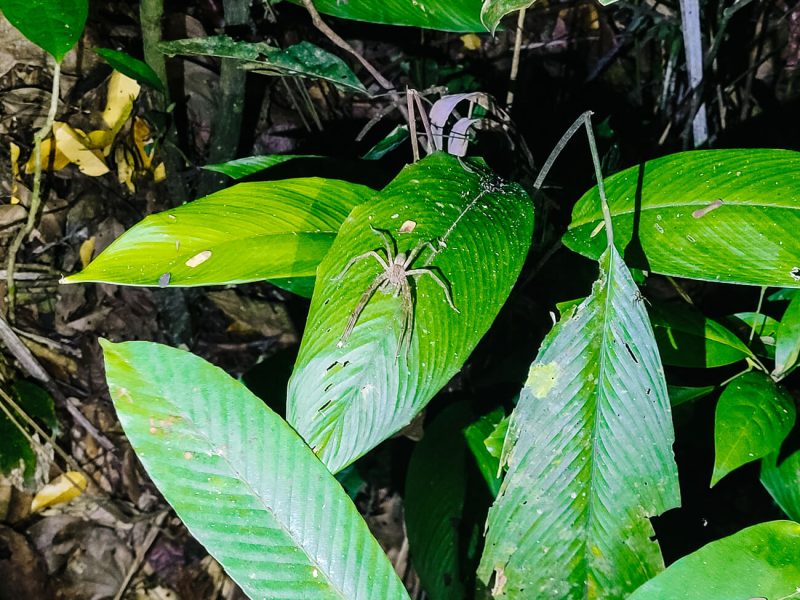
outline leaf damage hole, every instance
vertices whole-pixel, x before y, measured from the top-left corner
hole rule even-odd
[[[800,281],[800,267],[793,267],[790,272],[790,276],[796,281]]]
[[[639,362],[637,358],[633,352],[631,348],[627,342],[625,342],[624,345],[629,354],[633,361],[637,364],[639,364]]]

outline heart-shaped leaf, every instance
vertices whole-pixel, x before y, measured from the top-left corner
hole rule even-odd
[[[533,218],[531,200],[518,185],[504,183],[483,167],[443,154],[434,154],[406,168],[381,193],[352,211],[320,267],[303,341],[289,387],[287,418],[334,473],[407,425],[461,366],[493,321],[516,281],[531,241]],[[417,247],[421,252],[407,268],[421,270],[407,278],[409,297],[404,302],[400,287],[389,282],[380,291],[373,288],[385,269],[376,258],[386,261],[385,243],[394,243],[405,256]],[[355,325],[348,337],[343,335],[351,318]],[[454,306],[447,302],[451,293]]]
[[[294,431],[243,385],[218,368],[191,353],[148,342],[102,343],[109,389],[123,429],[151,478],[190,530],[251,598],[313,599],[342,599],[409,598],[393,567],[343,489]]]
[[[600,257],[600,274],[588,298],[562,318],[544,340],[511,418],[501,462],[508,464],[508,471],[487,522],[486,546],[477,575],[496,598],[556,598],[560,599],[623,598],[663,568],[663,562],[649,518],[680,504],[677,470],[672,450],[674,437],[667,388],[652,329],[634,281],[616,249],[612,246]]]
[[[797,597],[797,590],[800,579],[800,525],[787,521],[773,521],[746,528],[733,535],[711,543],[675,562],[662,573],[646,583],[631,595],[627,600],[726,600],[789,599]]]
[[[65,278],[63,283],[102,282],[144,286],[192,286],[240,283],[267,279],[298,294],[310,296],[317,266],[329,248],[341,224],[353,207],[369,198],[375,192],[367,187],[336,180],[303,178],[288,180],[239,184],[176,208],[147,217],[116,240],[81,272]]]
[[[50,54],[59,62],[81,37],[88,13],[88,0],[0,0],[0,9],[7,20],[32,42]]]
[[[769,454],[778,452],[782,443],[795,423],[796,411],[793,399],[783,388],[775,384],[771,378],[761,372],[747,372],[730,382],[720,396],[716,409],[714,433],[715,445],[715,462],[711,482],[712,486],[729,473],[739,467]]]
[[[693,151],[666,156],[620,172],[604,180],[613,222],[615,243],[630,266],[668,275],[722,282],[800,288],[800,206],[796,173],[800,170],[800,153],[786,150],[748,149]],[[563,241],[568,247],[586,256],[598,257],[605,248],[605,236],[600,234],[603,224],[597,186],[582,197],[573,209],[572,221]]]

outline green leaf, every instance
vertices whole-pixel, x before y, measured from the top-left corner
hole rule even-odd
[[[406,524],[410,553],[414,567],[430,600],[452,599],[459,600],[466,598],[470,576],[461,554],[468,545],[470,531],[465,531],[464,512],[468,483],[466,474],[468,455],[467,444],[462,432],[472,419],[472,412],[464,402],[446,408],[425,430],[425,435],[415,448],[410,461],[407,474],[404,501]]]
[[[711,482],[712,487],[727,474],[743,465],[777,451],[795,423],[796,411],[793,399],[781,386],[776,385],[771,378],[760,372],[746,372],[730,382],[720,396],[716,409],[714,430],[715,448],[715,462]]]
[[[780,301],[790,301],[794,298],[800,295],[800,290],[789,288],[782,288],[777,290],[771,294],[767,298],[768,300],[773,302]]]
[[[706,317],[701,313],[687,305],[679,304],[657,304],[648,307],[649,312],[662,360],[666,365],[703,368],[721,366],[737,362],[753,355],[752,351],[732,332],[719,323]]]
[[[634,592],[627,600],[723,600],[768,598],[774,600],[795,598],[800,576],[800,525],[789,521],[773,521],[746,528],[733,535],[711,543],[677,561],[663,572]]]
[[[637,287],[616,249],[610,247],[600,258],[600,275],[590,295],[572,314],[562,318],[544,340],[512,415],[506,442],[509,467],[500,493],[488,516],[486,544],[478,575],[496,598],[621,599],[664,567],[649,518],[680,504],[677,471],[672,450],[674,438],[667,389],[655,341],[644,306],[637,298]]]
[[[219,369],[191,353],[148,342],[112,343],[102,340],[110,393],[125,433],[154,483],[189,529],[251,598],[305,599],[310,598],[409,598],[392,566],[343,489],[295,433],[281,418],[238,382]]]
[[[308,42],[301,42],[284,49],[277,48],[262,42],[254,43],[237,41],[225,35],[200,38],[192,38],[159,43],[159,49],[168,56],[183,55],[212,56],[242,61],[242,68],[267,75],[291,75],[318,78],[363,94],[369,95],[366,89],[349,67],[342,59]]]
[[[484,439],[484,445],[491,456],[496,458],[499,460],[501,457],[505,439],[507,434],[510,417],[506,416],[501,419],[490,434]]]
[[[499,452],[495,454],[489,448],[489,443],[494,447],[494,436],[499,424],[506,421],[503,408],[498,408],[490,413],[479,418],[464,429],[464,435],[469,449],[481,474],[484,479],[493,498],[497,496],[502,480],[499,475]],[[499,445],[502,446],[502,438]]]
[[[397,125],[393,130],[362,156],[363,160],[378,160],[382,158],[387,154],[401,145],[409,138],[409,130],[407,125]]]
[[[34,474],[36,465],[36,455],[25,434],[18,429],[17,424],[23,426],[29,434],[33,432],[14,409],[0,398],[5,410],[0,410],[0,474],[8,474],[17,469],[21,469],[21,474],[26,481],[30,481]],[[39,421],[54,434],[58,434],[58,423],[55,413],[54,403],[52,397],[45,389],[34,383],[23,380],[17,380],[11,386],[11,390],[14,400],[27,416]],[[9,418],[6,411],[11,412],[16,423]]]
[[[241,179],[274,166],[294,159],[309,158],[321,158],[320,156],[314,155],[262,155],[241,158],[228,161],[224,163],[209,164],[201,167],[206,170],[220,173],[228,176],[235,180]]]
[[[126,76],[160,91],[164,91],[164,87],[158,76],[152,68],[146,63],[127,54],[127,53],[107,48],[96,48],[94,51],[100,56],[114,69]]]
[[[714,386],[692,387],[676,386],[668,385],[668,393],[672,407],[678,406],[704,397],[708,395],[716,389]]]
[[[662,274],[712,281],[797,288],[800,284],[800,213],[796,174],[800,169],[800,153],[786,150],[748,149],[692,151],[670,155],[618,173],[605,180],[617,247],[625,249],[624,255],[629,265]],[[563,241],[570,248],[589,257],[598,257],[605,247],[605,235],[599,235],[603,220],[596,186],[582,197],[573,210],[572,221]]]
[[[375,23],[426,28],[457,32],[481,32],[485,30],[479,17],[481,0],[352,0],[345,2],[339,0],[314,0],[314,5],[319,12],[341,18]],[[302,0],[289,0],[296,4],[302,4]]]
[[[740,312],[729,316],[724,320],[742,340],[750,340],[752,334],[752,341],[749,342],[755,353],[774,360],[775,348],[775,343],[779,322],[771,317],[757,312]]]
[[[350,213],[319,269],[305,334],[289,387],[287,419],[335,473],[407,425],[462,365],[492,322],[516,281],[531,241],[533,218],[531,200],[519,185],[502,182],[486,169],[439,152],[405,168],[382,192]],[[362,296],[383,270],[373,256],[359,260],[342,276],[348,262],[369,251],[385,252],[382,239],[372,228],[388,232],[404,254],[424,242],[432,242],[435,252],[426,246],[410,268],[431,267],[444,286],[448,287],[458,313],[448,304],[445,292],[431,276],[411,276],[414,298],[409,309],[404,311],[402,298],[377,290],[361,312],[346,343],[342,343],[343,333]],[[406,317],[413,317],[413,327],[404,327]],[[409,343],[399,347],[404,332]]]
[[[486,27],[493,35],[502,18],[511,13],[532,6],[536,0],[483,0],[481,11],[481,20]]]
[[[367,200],[374,192],[370,188],[341,181],[312,178],[301,178],[271,182],[242,183],[173,209],[147,217],[116,240],[82,271],[63,279],[64,283],[101,282],[143,286],[181,286],[216,285],[257,281],[266,279],[302,295],[310,295],[317,266],[330,247],[341,224],[353,207]]]
[[[81,37],[88,14],[88,0],[0,0],[0,10],[9,22],[15,27],[29,40],[53,56],[59,63]]]
[[[774,453],[762,458],[760,479],[762,484],[785,514],[795,521],[800,521],[800,451],[796,451],[778,465],[778,454]]]
[[[54,400],[48,391],[36,383],[24,380],[16,380],[12,385],[12,390],[16,401],[28,416],[41,422],[48,429],[55,434],[58,433],[59,427],[58,420],[56,416]]]
[[[782,317],[776,335],[775,358],[775,368],[772,375],[777,380],[783,378],[795,367],[800,356],[800,294],[791,300]]]

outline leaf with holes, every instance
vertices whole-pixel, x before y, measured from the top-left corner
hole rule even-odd
[[[102,340],[109,389],[123,429],[153,481],[196,539],[201,542],[251,598],[346,598],[350,599],[409,598],[393,567],[343,489],[294,431],[259,399],[223,371],[188,352],[149,342],[110,343]]]
[[[797,597],[797,590],[800,579],[800,525],[787,521],[773,521],[746,528],[733,535],[711,543],[673,563],[663,572],[634,592],[627,600],[684,600],[781,599],[787,600]]]
[[[142,286],[187,286],[216,285],[267,280],[301,295],[311,296],[317,266],[330,247],[342,222],[353,208],[374,194],[370,188],[341,181],[314,178],[239,184],[173,209],[147,217],[116,240],[81,272],[65,278],[63,283],[102,282]]]
[[[478,575],[496,598],[623,598],[662,569],[663,562],[649,518],[680,504],[677,471],[672,449],[674,439],[667,388],[652,329],[632,278],[616,249],[610,246],[600,259],[600,274],[589,297],[560,320],[543,342],[511,418],[503,454],[509,469],[488,519],[486,544]]]
[[[715,462],[711,482],[712,487],[727,474],[743,465],[778,451],[795,422],[796,411],[793,399],[781,386],[776,385],[771,378],[761,372],[749,372],[741,375],[730,382],[720,396],[716,409],[714,429],[715,451]]]
[[[630,266],[668,275],[720,282],[798,288],[800,284],[800,215],[796,174],[800,171],[800,153],[786,150],[748,149],[693,151],[669,155],[620,172],[606,179],[605,184],[613,222],[615,242]],[[598,235],[604,225],[596,186],[582,197],[573,210],[572,221],[563,240],[568,247],[586,256],[597,258],[605,249],[605,235]]]
[[[762,484],[785,514],[795,521],[800,521],[800,449],[779,462],[779,457],[777,453],[764,457],[761,464],[760,480]]]
[[[241,61],[242,68],[268,75],[289,75],[310,77],[322,79],[339,86],[367,95],[367,91],[346,63],[335,55],[307,42],[303,42],[281,49],[262,42],[241,42],[224,35],[201,38],[190,38],[159,43],[159,49],[169,56],[188,55],[213,56]]]
[[[0,9],[7,20],[32,42],[53,56],[59,63],[80,38],[83,32],[88,13],[88,0],[0,0]]]
[[[533,218],[531,200],[519,186],[502,182],[483,166],[443,154],[434,154],[406,168],[379,195],[354,209],[343,225],[331,249],[319,267],[305,334],[289,387],[287,412],[288,420],[335,473],[408,424],[462,365],[493,321],[515,283],[531,241]],[[386,260],[384,242],[391,240],[402,254],[418,248],[421,252],[407,268],[422,269],[405,280],[409,285],[405,299],[394,284],[375,291],[376,278],[385,271],[376,257]],[[343,333],[354,316],[354,327],[348,337]],[[372,285],[373,296],[364,297]],[[454,307],[447,300],[451,293]]]
[[[349,0],[345,2],[338,0],[314,0],[314,5],[320,13],[346,19],[391,25],[410,26],[457,32],[481,32],[486,31],[479,18],[481,0]],[[302,5],[302,0],[289,0],[294,3]]]

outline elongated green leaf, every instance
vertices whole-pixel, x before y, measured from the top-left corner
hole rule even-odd
[[[93,281],[143,286],[191,286],[239,283],[266,279],[302,295],[310,295],[317,266],[328,250],[341,224],[353,207],[369,198],[374,192],[369,188],[336,180],[305,178],[288,180],[239,184],[177,208],[147,217],[116,240],[81,272],[63,279],[64,283],[89,282]]]
[[[731,327],[731,330],[735,331],[740,339],[747,340],[755,353],[774,360],[775,352],[775,343],[779,322],[771,317],[757,312],[740,312],[729,316],[725,320],[726,325]]]
[[[483,416],[465,428],[464,433],[468,447],[481,474],[484,479],[493,498],[497,496],[502,480],[499,475],[499,452],[493,452],[495,443],[495,432],[501,421],[506,422],[505,414],[502,408],[498,408],[488,414]]]
[[[152,68],[146,63],[129,55],[124,52],[107,48],[96,48],[94,51],[104,59],[112,68],[129,77],[156,89],[163,91],[164,87],[158,76]]]
[[[241,179],[248,176],[285,162],[295,159],[304,158],[322,158],[316,155],[262,155],[236,159],[223,163],[209,164],[202,167],[206,170],[221,173],[230,177],[235,180]]]
[[[668,392],[671,404],[672,408],[673,407],[705,397],[716,389],[714,386],[693,387],[673,386],[669,385],[668,388]]]
[[[772,454],[762,459],[760,479],[762,484],[785,514],[795,521],[800,521],[800,451],[796,451],[778,464],[778,453]]]
[[[293,75],[319,78],[367,95],[367,91],[352,71],[342,59],[308,42],[301,42],[285,49],[281,49],[262,43],[239,42],[226,36],[213,36],[204,38],[192,38],[159,43],[159,49],[167,55],[199,55],[233,59],[242,61],[242,68],[270,75]]]
[[[511,290],[521,268],[531,240],[533,217],[530,199],[518,185],[503,183],[487,170],[439,152],[405,168],[394,181],[370,201],[357,207],[349,216],[320,266],[305,333],[290,384],[287,411],[289,421],[334,473],[409,423],[443,385],[457,372],[494,319]],[[393,294],[396,285],[375,292],[358,317],[351,335],[343,341],[343,333],[362,296],[384,270],[373,256],[366,256],[341,275],[350,261],[369,251],[385,252],[382,238],[370,228],[388,232],[403,254],[429,241],[409,268],[431,268],[429,272],[411,276],[412,302],[408,304]],[[436,277],[450,290],[457,311],[449,305],[444,288],[436,284]],[[407,317],[413,317],[413,326],[404,326]]]
[[[0,0],[0,9],[7,20],[32,42],[50,54],[59,62],[81,37],[88,13],[88,0]]]
[[[621,599],[664,567],[649,518],[680,504],[676,465],[671,448],[674,439],[666,384],[649,321],[633,280],[616,249],[610,247],[600,258],[600,276],[590,295],[581,305],[563,317],[547,336],[533,365],[510,423],[504,451],[509,467],[500,494],[489,514],[486,544],[478,574],[496,598]]]
[[[464,521],[464,508],[467,492],[467,470],[468,450],[462,431],[472,419],[472,414],[467,405],[463,403],[446,408],[425,430],[425,435],[416,447],[409,463],[404,501],[406,525],[412,562],[426,592],[431,600],[462,600],[467,597],[468,581],[474,574],[474,564],[470,573],[462,554],[467,547],[471,533],[477,537],[477,532],[470,532]]]
[[[760,372],[748,372],[738,377],[728,384],[718,400],[715,417],[715,462],[710,486],[715,485],[720,479],[738,467],[778,451],[795,422],[796,411],[792,397],[781,387],[775,384],[771,378]]]
[[[408,597],[388,560],[343,489],[294,431],[258,398],[224,372],[191,353],[148,342],[111,343],[102,340],[109,388],[122,426],[151,478],[190,530],[251,598],[305,599],[310,598],[363,599]]]
[[[727,365],[744,359],[753,355],[749,348],[732,332],[719,323],[686,305],[668,304],[649,305],[649,312],[662,360],[667,365],[702,368]]]
[[[776,335],[775,358],[775,366],[773,377],[780,379],[790,372],[796,364],[800,355],[800,295],[796,295],[790,302],[781,319]]]
[[[347,19],[392,25],[411,26],[457,32],[480,32],[486,31],[479,17],[481,4],[481,0],[351,0],[344,2],[337,0],[314,0],[314,5],[321,13]],[[296,4],[302,4],[302,0],[289,0]]]
[[[407,125],[397,125],[394,129],[362,156],[363,160],[378,160],[382,158],[387,154],[401,145],[409,138],[409,130]]]
[[[800,525],[789,521],[773,521],[746,528],[733,535],[711,543],[674,563],[661,574],[645,584],[630,596],[628,600],[714,600],[753,599],[788,600],[797,596],[796,590],[800,581]]]
[[[799,186],[796,174],[800,169],[800,153],[783,150],[749,149],[694,151],[670,155],[618,173],[605,180],[617,248],[626,249],[624,256],[630,265],[669,275],[706,280],[744,284],[800,288],[800,218]],[[564,243],[573,250],[590,257],[598,257],[605,247],[605,236],[599,234],[603,223],[596,186],[584,195],[576,205]]]

